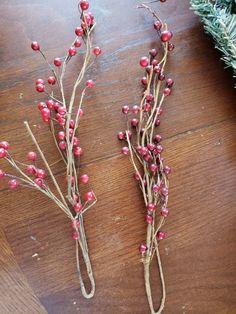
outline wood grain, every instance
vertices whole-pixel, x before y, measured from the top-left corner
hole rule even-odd
[[[120,144],[116,139],[116,132],[125,128],[125,122],[119,109],[125,104],[131,105],[138,103],[141,95],[139,80],[143,73],[138,64],[139,58],[155,45],[156,39],[151,17],[136,8],[138,1],[91,0],[91,9],[97,17],[97,27],[94,38],[96,44],[100,45],[104,51],[86,77],[93,77],[97,85],[87,96],[85,102],[85,116],[81,125],[80,138],[86,153],[82,161],[81,172],[85,171],[91,176],[91,185],[100,201],[86,214],[85,221],[89,245],[97,286],[96,296],[89,301],[82,298],[76,273],[74,244],[71,238],[70,224],[63,214],[45,197],[34,191],[19,190],[9,193],[4,182],[0,181],[0,257],[1,281],[0,313],[96,314],[138,314],[149,313],[144,287],[142,266],[137,248],[145,236],[144,208],[142,198],[132,176],[132,169],[127,159],[120,155]],[[168,237],[162,244],[161,249],[167,288],[167,301],[164,313],[171,314],[236,314],[235,290],[236,272],[235,236],[236,178],[236,120],[235,93],[231,70],[226,70],[210,39],[205,35],[197,17],[189,9],[189,1],[167,1],[159,6],[161,14],[175,33],[174,42],[176,48],[169,61],[168,72],[175,80],[176,84],[173,96],[167,100],[159,132],[163,135],[166,161],[172,166],[170,205],[171,214],[165,227]],[[33,54],[30,48],[30,40],[38,40],[50,60],[63,54],[73,39],[73,31],[79,21],[76,7],[77,1],[40,0],[2,0],[0,6],[1,17],[0,82],[0,137],[11,142],[14,158],[24,161],[26,152],[34,147],[26,135],[22,122],[28,119],[51,164],[59,159],[52,140],[47,135],[47,127],[40,124],[40,116],[35,106],[40,97],[34,90],[34,80],[39,77],[47,78],[48,71],[38,54]],[[74,76],[81,63],[79,54],[69,68],[66,80],[66,92],[70,93]],[[54,168],[63,187],[64,172],[62,163],[58,163]],[[156,290],[156,303],[159,289],[158,276],[154,268],[153,285]],[[0,166],[9,169],[6,164]]]

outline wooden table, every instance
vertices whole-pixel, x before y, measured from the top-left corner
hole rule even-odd
[[[128,160],[120,154],[120,145],[116,138],[116,132],[125,128],[125,122],[119,109],[125,104],[137,104],[141,90],[139,80],[143,73],[138,64],[139,58],[155,45],[156,37],[152,25],[152,19],[146,12],[135,9],[137,1],[91,0],[91,10],[96,14],[97,24],[94,40],[105,51],[87,76],[95,80],[96,86],[88,95],[85,101],[85,115],[81,127],[80,138],[85,151],[82,161],[82,170],[87,171],[91,178],[91,185],[100,201],[86,215],[85,220],[91,257],[97,284],[96,296],[89,301],[82,298],[75,266],[75,250],[69,221],[48,199],[35,191],[20,189],[11,193],[6,186],[6,182],[0,181],[0,203],[0,313],[94,314],[149,313],[144,287],[142,266],[137,248],[145,239],[144,207],[142,197],[132,177],[133,172]],[[171,215],[165,227],[168,237],[160,244],[167,288],[167,300],[164,312],[170,314],[232,314],[236,313],[235,292],[236,268],[235,240],[236,172],[236,114],[234,82],[230,70],[225,70],[219,54],[214,48],[211,39],[205,35],[197,17],[189,9],[189,1],[181,0],[158,5],[160,13],[168,22],[175,35],[173,41],[176,47],[169,62],[168,72],[176,81],[173,96],[168,99],[160,128],[164,138],[165,158],[172,167],[170,202]],[[40,95],[35,92],[35,80],[39,77],[46,78],[49,72],[38,53],[32,53],[30,46],[31,40],[38,40],[50,60],[64,54],[74,37],[74,29],[78,24],[77,1],[47,0],[2,0],[0,5],[1,19],[1,72],[0,76],[1,84],[0,130],[1,138],[10,142],[12,153],[16,159],[24,161],[26,152],[35,148],[26,134],[23,124],[24,118],[29,121],[50,162],[55,162],[59,157],[54,148],[46,126],[42,124],[36,105]],[[77,56],[73,61],[67,76],[66,89],[69,94],[75,71],[79,70],[81,56]],[[54,166],[59,181],[64,182],[64,169],[61,162]],[[153,281],[158,303],[159,285],[158,277],[154,270]],[[1,167],[7,170],[7,166],[1,160]]]

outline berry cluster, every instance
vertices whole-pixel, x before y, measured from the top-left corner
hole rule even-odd
[[[56,146],[65,164],[66,168],[65,181],[67,185],[67,194],[64,196],[51,168],[28,123],[25,121],[26,128],[37,149],[37,153],[32,151],[28,152],[26,158],[28,162],[23,163],[13,159],[9,151],[10,145],[5,141],[0,142],[0,158],[4,159],[15,169],[18,174],[14,175],[6,173],[0,169],[0,178],[8,178],[8,185],[10,189],[15,189],[19,187],[28,187],[37,189],[54,201],[59,208],[66,214],[71,221],[72,225],[72,236],[76,243],[76,252],[78,252],[78,246],[81,249],[91,284],[91,290],[89,293],[85,290],[82,278],[80,275],[82,293],[87,299],[94,295],[95,287],[90,260],[88,253],[86,237],[83,222],[83,214],[96,203],[96,197],[93,191],[88,189],[83,196],[80,190],[80,184],[89,184],[89,176],[86,174],[79,175],[79,168],[80,158],[84,151],[80,144],[78,136],[78,130],[80,119],[84,116],[84,112],[82,108],[86,91],[94,86],[94,81],[90,79],[85,82],[83,81],[87,69],[102,52],[101,47],[92,47],[91,35],[96,23],[95,22],[94,15],[90,12],[86,12],[90,6],[88,1],[82,0],[79,3],[80,15],[80,26],[75,28],[75,38],[72,44],[68,49],[64,57],[57,57],[50,63],[41,49],[40,44],[34,40],[31,45],[33,51],[40,53],[49,67],[50,73],[46,79],[38,78],[35,83],[36,91],[45,96],[45,100],[37,103],[37,107],[41,115],[42,121],[48,125],[53,137]],[[77,54],[79,48],[84,55],[84,60],[80,71],[73,85],[72,93],[69,99],[65,99],[64,84],[64,79],[69,61]],[[75,102],[75,97],[79,86],[82,91],[80,97],[78,105]],[[53,193],[49,186],[53,183],[57,191],[57,194]],[[77,268],[80,274],[80,268],[78,258],[77,261]],[[44,167],[38,165],[43,161]]]
[[[161,144],[162,136],[158,133],[155,134],[157,128],[161,122],[161,116],[163,111],[162,106],[165,98],[171,94],[171,89],[175,82],[171,78],[165,79],[165,75],[164,71],[163,62],[156,59],[158,52],[156,48],[149,51],[149,57],[141,57],[139,64],[146,69],[146,75],[141,80],[144,90],[140,107],[134,104],[131,109],[127,104],[122,107],[122,112],[126,117],[131,128],[123,132],[121,130],[117,135],[118,139],[126,141],[129,146],[122,147],[121,153],[128,156],[131,152],[143,166],[143,174],[140,170],[134,174],[134,177],[139,183],[141,190],[144,186],[144,192],[147,197],[147,213],[145,217],[147,224],[154,224],[155,213],[157,208],[157,204],[162,204],[159,214],[165,218],[169,215],[169,211],[166,207],[168,199],[168,176],[171,171],[171,167],[163,165],[164,160],[162,153],[164,149]],[[159,230],[156,233],[157,240],[161,240],[165,238],[165,233]],[[140,245],[140,252],[143,253],[147,252],[148,248],[145,244]],[[162,82],[164,82],[164,87],[161,95],[157,94],[157,90],[159,91]]]
[[[147,9],[155,18],[154,27],[160,39],[162,49],[158,49],[154,48],[150,50],[148,56],[141,57],[138,64],[145,69],[145,74],[141,79],[141,83],[143,90],[140,104],[134,104],[133,106],[123,105],[122,112],[126,119],[127,129],[118,133],[117,136],[119,140],[126,143],[121,149],[121,153],[129,156],[135,172],[133,178],[137,181],[142,192],[146,208],[145,219],[147,226],[147,232],[146,243],[139,245],[139,250],[142,255],[142,260],[144,265],[145,285],[151,313],[156,313],[153,306],[150,284],[150,265],[154,255],[156,255],[161,276],[162,288],[163,295],[160,308],[158,312],[160,314],[165,301],[165,288],[159,254],[158,248],[159,242],[165,238],[167,234],[161,229],[164,223],[169,214],[168,204],[169,190],[169,176],[172,170],[168,165],[164,165],[162,138],[158,129],[160,125],[163,111],[163,105],[167,97],[171,95],[174,82],[171,78],[166,78],[167,75],[165,69],[167,60],[170,52],[174,49],[174,45],[169,41],[174,37],[172,33],[153,10],[144,3],[138,7]],[[165,2],[164,0],[159,2]]]

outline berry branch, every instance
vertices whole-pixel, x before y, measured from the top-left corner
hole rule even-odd
[[[173,35],[168,29],[167,24],[162,21],[154,10],[152,10],[145,2],[137,7],[145,9],[155,18],[154,27],[161,41],[161,47],[160,51],[154,48],[150,50],[149,57],[144,56],[140,60],[140,66],[145,68],[146,75],[140,80],[144,88],[141,100],[140,105],[134,105],[132,109],[126,105],[122,107],[122,112],[126,117],[128,127],[126,131],[118,133],[118,139],[124,141],[128,144],[122,148],[122,154],[130,156],[130,160],[135,172],[134,177],[137,181],[142,192],[146,209],[145,219],[147,224],[146,243],[140,245],[139,250],[142,255],[142,261],[144,265],[144,275],[146,292],[151,313],[161,313],[164,307],[166,295],[164,276],[162,266],[159,250],[159,243],[166,237],[166,233],[161,230],[169,213],[168,205],[169,185],[169,175],[171,171],[170,167],[164,164],[164,158],[162,157],[163,147],[160,143],[162,139],[161,134],[154,134],[155,130],[160,124],[160,117],[162,113],[165,99],[171,94],[174,82],[171,78],[165,79],[165,69],[169,54],[175,47],[170,41]],[[160,305],[157,311],[154,310],[152,291],[150,281],[150,266],[153,260],[154,256],[156,256],[162,288],[162,295]],[[156,56],[160,54],[159,62]]]
[[[50,92],[46,89],[46,85],[43,79],[37,79],[36,84],[36,91],[46,94],[46,102],[39,102],[37,106],[41,114],[42,119],[48,126],[66,169],[67,194],[64,195],[43,151],[33,133],[27,121],[24,122],[27,131],[36,148],[38,153],[32,151],[27,153],[27,159],[31,164],[26,164],[16,160],[11,156],[9,143],[5,141],[0,142],[0,158],[5,159],[17,173],[17,175],[9,174],[0,169],[0,178],[9,178],[8,185],[10,189],[15,189],[21,187],[26,187],[35,189],[45,195],[55,203],[66,215],[71,221],[73,231],[72,236],[76,243],[76,260],[79,279],[82,293],[85,298],[91,298],[95,292],[95,283],[88,250],[83,218],[84,213],[94,205],[97,200],[93,191],[88,191],[83,197],[80,188],[80,184],[87,184],[90,177],[86,174],[79,175],[80,158],[83,153],[78,136],[78,129],[81,118],[85,115],[82,108],[86,91],[94,86],[94,82],[90,79],[84,84],[84,78],[88,69],[93,63],[96,57],[100,55],[102,51],[99,47],[92,48],[92,33],[96,23],[92,12],[87,12],[90,3],[86,0],[79,1],[80,20],[82,24],[75,29],[76,37],[71,46],[68,50],[66,56],[59,58],[55,58],[52,65],[47,59],[38,42],[32,42],[31,47],[34,51],[39,52],[45,61],[52,75],[48,77],[47,82],[51,87]],[[84,44],[85,49],[83,63],[80,71],[73,85],[72,93],[69,99],[65,99],[64,83],[67,67],[70,61],[77,53],[77,49]],[[90,292],[86,290],[82,276],[79,255],[81,255],[85,265],[90,285]],[[77,106],[75,100],[77,95],[77,91],[80,86],[82,90],[79,101]],[[50,177],[56,191],[54,194],[49,186],[48,181]],[[38,155],[44,164],[45,170],[38,167]]]

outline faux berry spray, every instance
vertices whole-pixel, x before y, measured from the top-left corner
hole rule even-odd
[[[62,190],[50,166],[44,153],[44,149],[40,147],[27,121],[25,121],[26,130],[35,145],[36,151],[27,152],[26,159],[28,161],[20,162],[14,159],[11,153],[10,145],[5,141],[0,142],[0,158],[5,159],[15,170],[18,175],[13,175],[0,170],[0,178],[7,179],[9,188],[14,189],[25,187],[36,189],[41,192],[54,202],[66,215],[71,220],[72,236],[76,244],[76,259],[79,278],[82,293],[85,298],[91,298],[95,292],[95,283],[88,248],[84,226],[84,221],[83,217],[86,211],[96,203],[96,197],[93,191],[89,190],[83,195],[79,185],[88,184],[90,177],[86,174],[80,174],[79,168],[81,156],[83,152],[78,135],[78,127],[80,123],[80,119],[84,116],[83,103],[86,92],[94,86],[94,82],[90,79],[84,82],[84,78],[87,70],[101,53],[100,47],[93,47],[91,35],[95,26],[94,15],[90,12],[86,12],[89,7],[89,2],[85,0],[79,1],[80,21],[80,25],[75,30],[76,37],[71,45],[66,52],[64,57],[56,57],[51,64],[41,49],[40,45],[37,41],[32,42],[31,47],[35,52],[41,54],[49,68],[50,74],[46,80],[39,78],[36,82],[35,89],[41,94],[45,95],[45,101],[38,102],[37,107],[44,123],[48,124],[51,133],[61,158],[65,166],[65,183],[67,186],[67,192],[63,194]],[[78,75],[73,85],[71,96],[67,100],[65,96],[64,79],[67,68],[72,58],[74,58],[78,50],[80,50],[80,56],[84,54],[83,63]],[[79,254],[84,261],[91,287],[89,292],[86,290],[81,272],[80,261]],[[80,89],[79,102],[75,101],[78,89]],[[40,162],[45,166],[39,167]],[[53,190],[49,185],[54,184]]]
[[[145,287],[151,314],[161,313],[164,307],[166,295],[164,277],[159,250],[159,244],[166,236],[163,227],[166,219],[169,214],[169,210],[167,205],[169,192],[169,175],[171,171],[170,167],[164,164],[162,138],[158,131],[161,119],[165,99],[171,95],[172,89],[174,82],[171,78],[166,78],[165,67],[170,51],[174,50],[174,45],[170,41],[173,35],[169,30],[166,23],[162,22],[157,13],[145,4],[141,4],[138,8],[143,8],[149,11],[154,18],[154,28],[161,43],[161,48],[159,51],[155,48],[151,49],[148,55],[140,58],[139,64],[145,70],[145,74],[141,80],[143,91],[140,104],[136,104],[131,108],[125,104],[121,110],[126,119],[127,125],[127,129],[118,133],[118,139],[126,143],[122,149],[122,153],[129,156],[135,172],[134,177],[140,187],[144,200],[146,211],[144,218],[147,224],[146,241],[140,245],[139,250],[142,255],[142,260],[144,268]],[[162,295],[159,308],[156,312],[153,303],[153,296],[150,281],[151,273],[150,268],[151,264],[155,259],[158,265],[162,290]]]

